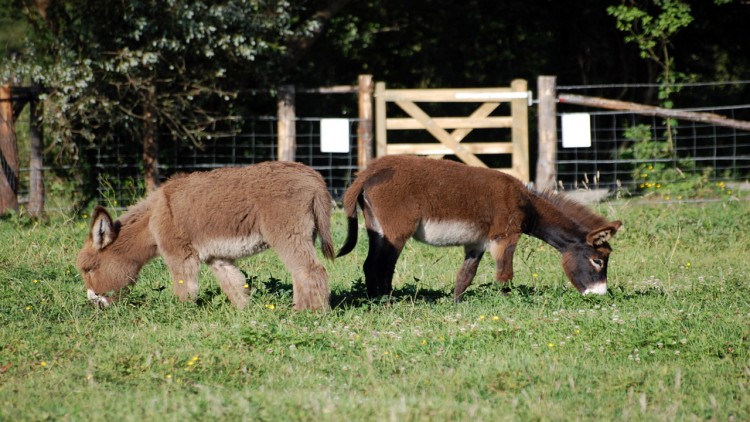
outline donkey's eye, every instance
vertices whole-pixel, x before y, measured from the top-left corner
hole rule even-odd
[[[598,271],[599,271],[603,268],[604,262],[602,259],[590,259],[590,261],[593,267]]]

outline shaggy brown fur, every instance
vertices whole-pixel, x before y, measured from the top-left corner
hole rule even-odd
[[[494,170],[471,167],[451,161],[405,156],[386,156],[376,160],[360,174],[345,194],[343,202],[349,221],[348,237],[338,256],[345,255],[354,248],[357,238],[357,204],[362,208],[369,239],[369,252],[363,268],[370,296],[390,294],[395,263],[409,237],[437,246],[464,245],[466,259],[457,276],[454,299],[458,300],[472,281],[484,252],[489,249],[497,267],[496,279],[503,282],[513,278],[512,259],[520,234],[529,234],[548,242],[562,253],[564,270],[577,289],[583,293],[605,294],[607,262],[611,249],[608,242],[622,224],[618,221],[610,222],[581,205],[551,193],[539,193],[528,190],[520,181],[508,175]]]
[[[253,166],[223,169],[175,177],[133,207],[118,221],[114,221],[103,207],[97,207],[93,214],[90,234],[78,256],[77,265],[83,276],[91,302],[106,306],[115,299],[104,293],[115,292],[134,283],[143,264],[160,254],[172,273],[174,290],[181,300],[194,300],[198,292],[198,275],[201,261],[209,264],[221,287],[235,306],[242,308],[248,300],[245,276],[233,263],[237,259],[273,248],[292,275],[294,309],[329,309],[328,275],[317,258],[314,243],[316,232],[320,237],[323,254],[330,259],[335,259],[330,232],[330,217],[332,202],[323,179],[316,171],[302,164],[285,162],[265,162]]]

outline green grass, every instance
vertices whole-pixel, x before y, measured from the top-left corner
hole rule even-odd
[[[454,276],[461,262],[461,248],[432,248],[411,241],[398,263],[393,300],[372,302],[364,298],[361,269],[366,253],[364,230],[354,253],[326,265],[331,277],[334,310],[327,314],[291,311],[291,279],[271,251],[241,262],[255,289],[250,306],[241,312],[233,309],[208,271],[203,271],[201,295],[197,304],[180,304],[170,292],[166,267],[159,259],[148,265],[127,300],[107,310],[90,307],[73,262],[89,226],[82,216],[54,216],[48,223],[36,224],[8,217],[0,221],[0,420],[183,420],[187,419],[260,420],[616,420],[750,419],[750,237],[750,204],[744,200],[698,204],[643,204],[616,202],[599,206],[602,214],[625,221],[626,229],[615,237],[609,273],[610,293],[603,297],[581,297],[563,277],[558,252],[536,239],[523,237],[515,256],[515,279],[510,294],[494,283],[494,265],[487,255],[462,304],[451,303]],[[343,215],[334,215],[334,241],[341,246],[345,232]]]

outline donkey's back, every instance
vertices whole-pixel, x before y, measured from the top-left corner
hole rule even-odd
[[[290,236],[310,237],[317,232],[321,238],[321,246],[325,256],[331,259],[334,255],[330,232],[331,197],[320,174],[303,164],[286,162],[264,162],[253,166],[219,169],[204,173],[195,173],[171,180],[158,191],[159,195],[154,199],[151,228],[155,235],[165,241],[189,239],[191,246],[196,249],[203,261],[220,258],[233,259],[252,254],[255,249],[262,249],[268,246],[277,249],[286,247]]]

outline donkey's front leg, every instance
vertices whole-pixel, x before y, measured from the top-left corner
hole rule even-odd
[[[496,262],[496,280],[499,282],[505,283],[513,278],[513,256],[521,233],[516,233],[497,238],[491,242],[490,251],[493,258]]]
[[[454,302],[458,302],[461,298],[465,291],[471,283],[476,274],[479,263],[484,253],[484,249],[475,245],[467,245],[464,247],[465,251],[465,260],[457,275],[454,293]]]
[[[182,258],[175,256],[164,256],[164,259],[172,274],[173,278],[173,287],[175,294],[179,297],[180,301],[193,301],[197,299],[199,287],[198,286],[198,276],[200,268],[200,261],[196,255],[190,254],[186,258]]]

